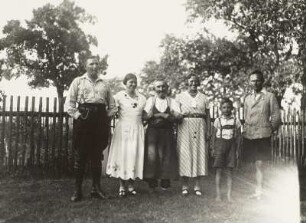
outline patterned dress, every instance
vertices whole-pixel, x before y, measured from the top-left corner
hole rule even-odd
[[[204,117],[187,117],[193,114],[200,114],[205,115],[205,110],[208,109],[208,102],[204,94],[198,92],[194,98],[186,91],[178,95],[177,95],[176,99],[180,106],[182,114],[188,114],[179,125],[178,130],[177,148],[179,164],[179,170],[180,176],[191,177],[203,176],[208,174],[208,152],[207,145],[205,140],[206,123]]]
[[[124,180],[133,179],[137,178],[142,179],[143,177],[144,148],[144,130],[142,122],[142,113],[146,102],[146,98],[142,95],[138,93],[136,99],[130,97],[125,91],[121,91],[114,96],[117,105],[119,109],[119,119],[116,125],[110,148],[106,172],[109,175],[116,178],[120,178]]]

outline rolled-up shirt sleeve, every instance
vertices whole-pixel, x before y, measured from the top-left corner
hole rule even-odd
[[[149,118],[153,116],[153,98],[151,97],[148,99],[147,99],[144,109],[144,110]]]
[[[69,115],[75,119],[79,119],[78,118],[81,114],[77,108],[77,103],[78,85],[78,81],[76,78],[71,84],[69,89],[67,97],[64,105],[65,109]]]

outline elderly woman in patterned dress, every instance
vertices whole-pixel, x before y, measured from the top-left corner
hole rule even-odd
[[[184,117],[178,127],[178,132],[177,147],[179,166],[179,173],[182,178],[183,183],[182,188],[182,195],[189,195],[189,179],[192,178],[195,180],[194,191],[196,195],[201,196],[202,194],[200,183],[200,177],[208,174],[208,150],[206,142],[210,117],[209,119],[208,101],[205,95],[201,93],[197,89],[200,83],[199,78],[192,74],[188,79],[188,89],[175,97],[180,106],[181,112]]]

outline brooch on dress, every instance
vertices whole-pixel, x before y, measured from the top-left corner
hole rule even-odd
[[[138,103],[136,102],[132,102],[131,104],[132,108],[136,108],[138,105]],[[128,100],[129,99],[132,97],[128,96],[128,94],[125,94],[125,96]],[[137,96],[137,98],[138,98],[138,97]]]

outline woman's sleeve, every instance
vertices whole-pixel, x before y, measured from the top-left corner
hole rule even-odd
[[[170,107],[172,111],[172,113],[173,111],[175,115],[177,115],[181,113],[180,105],[179,104],[176,100],[172,99],[170,99],[171,101],[171,107]]]

